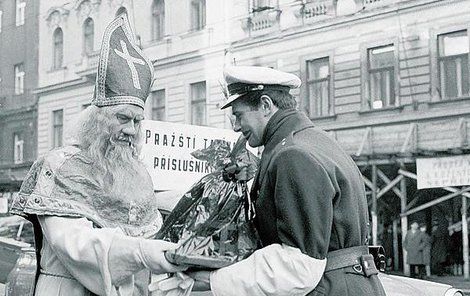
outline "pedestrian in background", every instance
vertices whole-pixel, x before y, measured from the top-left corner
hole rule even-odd
[[[424,243],[423,254],[423,262],[425,266],[426,276],[428,279],[431,275],[431,252],[432,240],[431,236],[427,233],[427,228],[425,224],[422,224],[420,227],[421,235],[422,233]]]
[[[445,224],[441,222],[442,223],[437,223],[433,225],[432,233],[432,237],[431,260],[433,273],[439,276],[445,275],[446,271],[445,267],[447,262],[448,252],[449,247],[448,246],[450,238],[449,233]]]
[[[419,228],[419,225],[416,221],[411,224],[411,229],[407,232],[404,243],[404,247],[407,252],[407,262],[410,266],[410,276],[414,278],[424,278],[424,268],[423,251],[425,243],[424,238]]]

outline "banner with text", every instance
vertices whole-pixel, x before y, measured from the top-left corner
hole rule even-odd
[[[142,159],[151,176],[155,190],[181,190],[185,191],[202,177],[211,172],[206,162],[193,157],[190,153],[196,150],[203,149],[209,146],[212,140],[221,139],[231,142],[231,148],[237,140],[240,134],[228,129],[222,129],[191,125],[158,121],[144,120],[142,123],[143,138]]]
[[[417,159],[417,185],[418,189],[443,187],[450,186],[461,186],[470,185],[470,155],[461,155],[459,156],[432,158],[427,158]]]

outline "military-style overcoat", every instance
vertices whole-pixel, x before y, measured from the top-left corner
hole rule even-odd
[[[363,179],[357,166],[338,144],[324,132],[314,127],[312,123],[304,114],[294,110],[279,110],[269,121],[263,137],[265,147],[263,152],[259,172],[255,179],[251,193],[256,212],[255,221],[263,246],[276,243],[289,245],[298,248],[305,254],[317,259],[324,259],[330,251],[357,246],[361,246],[367,244],[368,224],[368,210]],[[352,267],[346,267],[325,273],[318,286],[308,295],[385,295],[377,276],[366,277],[354,271]]]

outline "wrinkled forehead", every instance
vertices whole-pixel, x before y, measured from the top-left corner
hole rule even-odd
[[[119,114],[127,116],[133,118],[141,118],[143,119],[144,110],[140,107],[135,105],[127,104],[121,104],[123,105],[118,105],[106,107],[101,107],[109,109],[107,111],[111,114]]]

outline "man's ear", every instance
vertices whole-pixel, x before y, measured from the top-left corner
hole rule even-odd
[[[273,114],[276,110],[277,112],[277,108],[274,104],[273,100],[267,95],[262,95],[260,99],[261,99],[261,109],[263,110],[264,114],[268,116]]]

